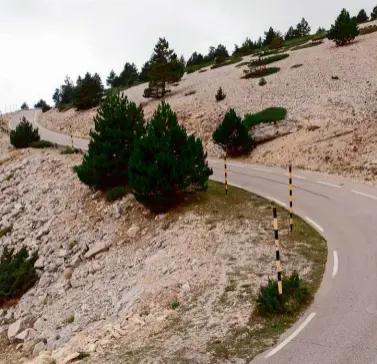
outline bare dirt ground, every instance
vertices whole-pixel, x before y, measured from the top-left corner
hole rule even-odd
[[[258,85],[258,79],[241,80],[242,72],[246,67],[227,66],[201,73],[185,75],[178,87],[172,87],[172,93],[167,99],[178,116],[180,121],[189,131],[202,137],[204,145],[210,154],[216,154],[220,151],[212,145],[211,134],[231,106],[241,115],[256,112],[268,107],[281,106],[288,110],[287,120],[294,122],[296,126],[291,135],[273,140],[257,147],[246,161],[275,165],[285,165],[292,161],[293,166],[326,172],[358,177],[368,180],[375,180],[377,166],[376,127],[377,111],[376,103],[377,97],[377,59],[374,53],[377,33],[357,37],[356,42],[346,47],[335,47],[333,42],[326,40],[322,45],[295,51],[289,51],[290,57],[271,65],[281,67],[281,71],[266,78],[267,84],[262,87]],[[92,119],[94,112],[78,113],[71,111],[60,113],[51,111],[43,116],[42,124],[55,130],[67,132],[72,128],[77,136],[87,137],[93,124]],[[132,101],[143,104],[146,116],[150,118],[157,105],[158,101],[145,100],[142,96],[145,83],[124,91]],[[217,103],[214,96],[219,86],[222,86],[227,96],[224,101]],[[185,96],[188,91],[196,91],[195,95]],[[303,64],[300,68],[290,68],[296,64]],[[339,80],[334,80],[331,76],[337,76]]]
[[[7,154],[9,158],[0,165],[0,230],[12,225],[12,232],[0,238],[0,248],[6,245],[18,249],[25,244],[31,251],[38,250],[40,259],[38,263],[41,276],[37,285],[24,295],[16,306],[0,313],[0,363],[9,364],[18,363],[21,357],[28,357],[36,344],[43,352],[33,363],[52,363],[54,358],[58,364],[74,351],[90,352],[90,363],[201,363],[224,362],[225,358],[235,358],[242,363],[273,343],[282,331],[294,321],[288,319],[280,330],[271,332],[265,322],[253,320],[252,315],[259,286],[275,275],[274,247],[270,203],[251,194],[231,188],[228,197],[224,196],[223,186],[211,181],[209,191],[190,196],[182,206],[166,214],[155,215],[141,205],[129,194],[119,201],[109,204],[101,194],[92,192],[73,175],[72,166],[80,163],[81,155],[63,155],[57,149],[15,151],[9,145],[9,136],[0,134],[1,155]],[[285,274],[297,269],[314,293],[320,283],[327,255],[325,242],[312,228],[298,220],[293,239],[288,239],[288,214],[279,208],[283,263]],[[29,333],[30,337],[16,349],[16,345],[8,345],[7,328],[13,321],[29,319],[34,323]],[[249,340],[240,346],[234,346],[240,333]],[[101,249],[100,253],[90,254],[99,244]],[[266,325],[264,332],[258,330]],[[172,308],[175,301],[178,307]]]

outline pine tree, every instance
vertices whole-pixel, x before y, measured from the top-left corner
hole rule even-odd
[[[174,83],[179,81],[183,75],[179,66],[177,68],[177,58],[172,49],[169,49],[169,44],[165,38],[160,38],[154,49],[154,53],[151,60],[151,69],[149,73],[149,87],[144,90],[144,97],[158,98],[162,98],[171,91],[165,87],[167,83]]]
[[[137,107],[135,103],[128,101],[127,96],[122,96],[119,92],[111,91],[100,105],[98,112],[94,119],[94,130],[92,129],[90,133],[89,151],[85,154],[81,165],[73,168],[82,182],[92,187],[103,189],[110,187],[125,185],[128,179],[128,163],[136,141],[138,141],[144,132],[144,115],[141,106]]]
[[[357,19],[357,23],[363,23],[368,21],[369,19],[367,15],[365,10],[363,9],[361,9],[356,18]]]
[[[284,40],[285,38],[285,41],[291,40],[295,38],[296,37],[296,33],[295,29],[291,26],[290,27],[285,35]]]
[[[346,9],[343,9],[333,25],[327,34],[327,38],[334,41],[338,46],[343,46],[350,43],[359,33],[356,19],[351,19],[349,12],[346,11]]]
[[[39,99],[41,100],[37,102],[34,106],[35,108],[39,108],[43,110],[42,111],[43,113],[50,110],[51,108],[46,102],[45,100],[41,99]]]
[[[128,87],[132,86],[138,80],[139,76],[137,66],[133,63],[131,64],[127,62],[124,66],[123,70],[122,71],[119,76],[119,86],[123,86]]]
[[[139,75],[139,81],[142,82],[147,82],[149,79],[149,74],[151,70],[151,61],[146,61],[143,66]]]
[[[114,70],[111,70],[109,76],[107,77],[106,82],[107,86],[112,87],[117,87],[117,84],[118,78]]]
[[[21,106],[21,110],[29,110],[29,107],[27,103],[25,101]]]
[[[102,82],[100,76],[96,73],[92,76],[88,71],[84,77],[85,78],[78,77],[77,83],[74,91],[73,104],[77,110],[86,110],[98,106],[102,99],[103,91],[103,87]]]
[[[36,142],[40,140],[40,138],[37,127],[34,129],[31,123],[28,122],[25,117],[22,117],[21,122],[17,125],[16,129],[10,132],[10,142],[14,147],[19,148],[25,148],[29,147],[32,142]]]
[[[311,29],[308,23],[305,18],[302,18],[301,22],[298,24],[297,25],[297,32],[298,36],[305,36],[310,34]]]
[[[55,106],[57,106],[61,101],[61,96],[59,88],[56,88],[54,93],[52,97],[53,101],[55,102]]]
[[[376,5],[373,9],[372,13],[371,11],[371,17],[370,15],[371,20],[373,20],[377,19],[377,7]]]
[[[270,46],[269,44],[269,48],[273,50],[277,50],[283,46],[283,40],[281,36],[277,35],[272,40]]]
[[[175,203],[180,195],[187,191],[207,188],[208,177],[212,174],[212,170],[208,167],[200,138],[188,136],[186,130],[178,124],[176,114],[172,112],[169,105],[163,102],[158,107],[146,129],[146,133],[137,144],[129,162],[129,183],[136,196],[149,203],[156,204]]]
[[[186,61],[183,55],[181,55],[179,59],[179,63],[183,66],[184,69],[186,66]]]
[[[277,34],[271,26],[267,32],[265,32],[265,38],[263,44],[268,46],[269,45],[270,45],[273,39],[274,38],[275,38]]]
[[[248,128],[240,117],[238,117],[234,110],[235,109],[230,109],[225,115],[223,120],[214,132],[212,136],[214,142],[219,145],[230,155],[235,156],[244,154],[248,154],[252,149],[252,139],[248,132]]]

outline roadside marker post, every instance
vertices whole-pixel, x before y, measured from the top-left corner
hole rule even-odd
[[[225,181],[225,192],[226,196],[228,194],[228,190],[227,175],[227,154],[228,153],[224,152],[224,165]]]
[[[278,232],[277,211],[277,210],[274,206],[273,211],[273,218],[274,234],[276,253],[276,264],[277,270],[278,288],[280,307],[282,313],[283,311],[283,295],[282,278],[282,274],[280,258],[280,250]]]
[[[289,179],[289,202],[290,210],[289,208],[290,216],[290,232],[294,231],[293,230],[293,199],[292,192],[293,194],[292,175],[292,167],[290,163],[289,168],[289,175],[288,173]]]

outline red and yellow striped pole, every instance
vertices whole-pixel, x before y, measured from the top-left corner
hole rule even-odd
[[[283,303],[283,295],[282,276],[282,272],[280,258],[280,250],[278,232],[277,210],[274,206],[273,211],[273,216],[274,236],[275,240],[276,256],[276,263],[277,273],[278,287],[279,299],[281,311],[283,312],[284,308]]]
[[[226,195],[228,194],[228,190],[227,175],[227,154],[228,153],[224,152],[224,165],[225,181],[225,191]]]
[[[292,192],[293,194],[292,176],[292,167],[293,166],[289,165],[289,175],[288,173],[289,179],[289,206],[290,218],[290,232],[294,231],[293,230],[293,199]]]

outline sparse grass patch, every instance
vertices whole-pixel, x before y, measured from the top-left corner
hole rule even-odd
[[[277,54],[266,58],[262,58],[251,61],[250,64],[254,66],[263,66],[289,57],[289,54],[285,53],[281,53],[283,54]]]
[[[242,61],[242,57],[238,57],[236,58],[231,58],[227,60],[222,63],[218,64],[215,64],[211,66],[211,69],[214,69],[225,66],[240,62]]]
[[[8,226],[8,227],[1,229],[0,230],[0,238],[1,238],[11,232],[13,227],[12,226]]]
[[[214,63],[211,61],[199,65],[191,66],[187,67],[185,70],[187,73],[188,74],[192,73],[207,67],[211,66]]]
[[[62,325],[67,325],[73,323],[75,319],[75,317],[73,314],[64,319],[62,323],[64,324]]]
[[[48,148],[56,147],[56,145],[48,141],[44,140],[39,140],[41,141],[32,142],[30,145],[31,148],[35,148],[39,149]]]
[[[264,78],[263,76],[259,81],[259,86],[263,86],[267,84],[267,82]]]
[[[67,147],[61,151],[61,154],[67,155],[72,154],[76,154],[81,152],[78,149],[69,147]]]
[[[6,181],[9,181],[14,177],[14,173],[9,173],[5,178]]]
[[[272,107],[263,110],[260,112],[253,114],[246,114],[244,118],[244,121],[248,127],[250,127],[263,123],[277,121],[286,119],[287,111],[285,108],[279,107]]]
[[[248,72],[243,76],[241,77],[242,79],[257,78],[263,77],[276,73],[280,71],[280,68],[275,67],[271,67],[269,68],[264,68],[250,72]]]
[[[196,90],[192,90],[184,94],[184,96],[188,96],[196,94]]]
[[[299,46],[295,47],[291,49],[292,51],[308,48],[316,46],[323,44],[323,41],[321,40],[317,41],[313,41],[309,43]]]
[[[303,64],[296,64],[292,66],[290,67],[292,68],[298,68],[303,66]]]
[[[177,309],[180,305],[180,303],[176,297],[171,303],[171,307],[173,310]]]
[[[90,354],[83,352],[78,353],[80,354],[77,359],[78,360],[83,360],[89,357],[90,355]]]
[[[359,28],[359,35],[364,35],[372,33],[377,31],[377,25],[369,25],[371,26],[363,27],[364,28]]]

